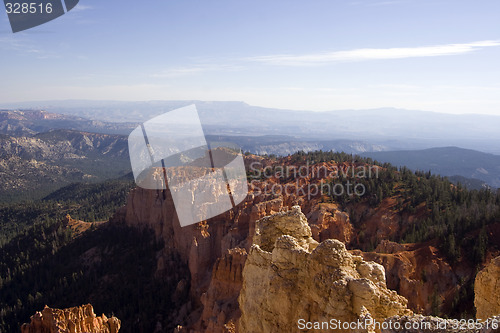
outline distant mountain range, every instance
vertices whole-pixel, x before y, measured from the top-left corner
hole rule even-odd
[[[0,136],[0,202],[8,202],[26,199],[35,199],[40,198],[65,185],[75,182],[94,182],[106,179],[118,177],[130,172],[130,164],[128,154],[127,137],[123,136],[82,132],[67,130],[56,130],[29,137],[15,137],[4,135]]]
[[[0,110],[0,134],[4,134],[14,136],[29,136],[55,129],[66,129],[71,130],[93,132],[111,134],[119,134],[128,135],[132,129],[138,124],[126,123],[113,123],[96,120],[91,120],[76,116],[50,112],[39,110]]]
[[[412,170],[430,171],[435,174],[439,174],[443,176],[453,176],[452,180],[460,181],[466,183],[471,181],[460,177],[475,179],[486,183],[491,186],[498,188],[500,187],[500,156],[462,148],[454,147],[443,147],[412,151],[399,151],[371,152],[363,153],[362,156],[369,157],[382,162],[387,162],[397,166],[406,166]],[[480,184],[476,182],[470,183],[470,187],[476,187]]]
[[[284,135],[291,136],[299,140],[314,141],[345,140],[368,142],[375,145],[381,145],[390,150],[410,150],[436,147],[455,146],[492,153],[500,153],[500,116],[478,115],[474,114],[458,115],[422,111],[385,108],[366,110],[345,110],[322,112],[301,111],[277,109],[252,106],[242,102],[167,101],[131,102],[109,101],[74,101],[50,101],[4,104],[0,106],[10,108],[28,108],[39,109],[106,122],[142,122],[162,113],[187,105],[196,104],[206,133],[213,135],[259,136],[266,135]]]
[[[353,140],[346,140],[312,141],[290,136],[271,135],[259,136],[237,136],[215,135],[207,135],[207,142],[228,142],[236,144],[244,151],[260,155],[277,155],[281,156],[286,155],[293,154],[299,151],[309,152],[318,150],[342,152],[357,154],[365,152],[378,151],[383,151],[389,149],[381,145],[371,144],[366,142]]]
[[[196,103],[209,142],[231,142],[240,146],[243,150],[258,154],[288,155],[300,151],[339,151],[371,157],[378,160],[447,176],[455,182],[459,181],[471,188],[480,188],[486,185],[500,188],[500,157],[485,152],[500,153],[500,117],[473,115],[452,115],[427,112],[390,109],[350,111],[314,112],[271,109],[252,106],[241,102],[160,101],[146,102],[67,101],[54,102],[22,103],[12,110],[0,110],[0,134],[6,134],[1,138],[0,157],[8,153],[10,157],[1,161],[0,166],[3,188],[16,188],[9,179],[18,183],[23,181],[20,172],[5,172],[24,165],[24,170],[34,171],[32,161],[38,161],[37,169],[57,180],[51,179],[52,184],[65,184],[69,181],[116,176],[129,169],[127,145],[127,136],[108,135],[114,133],[127,135],[140,123],[164,112],[190,104]],[[119,163],[119,172],[109,172],[108,163]],[[18,109],[35,105],[39,105],[50,111]],[[450,144],[475,150],[452,147],[423,149]],[[109,136],[94,134],[105,133]]]

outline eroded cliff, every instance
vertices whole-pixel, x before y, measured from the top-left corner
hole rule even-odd
[[[235,332],[241,311],[237,301],[245,281],[243,271],[247,266],[262,270],[262,274],[273,274],[264,267],[288,266],[286,261],[298,257],[302,263],[289,273],[295,274],[291,281],[298,287],[300,283],[296,276],[311,278],[308,274],[332,274],[329,269],[340,269],[319,256],[320,251],[344,253],[345,249],[364,248],[379,245],[374,252],[351,251],[349,270],[350,278],[337,277],[354,288],[358,284],[369,293],[386,286],[409,300],[407,307],[416,312],[432,314],[434,302],[438,310],[449,311],[443,304],[451,304],[455,295],[462,292],[458,285],[461,280],[472,275],[469,268],[456,269],[439,250],[436,242],[404,244],[383,241],[395,237],[415,219],[402,223],[395,196],[383,199],[379,206],[369,207],[362,203],[356,206],[359,210],[347,210],[339,203],[317,192],[311,195],[309,186],[319,184],[327,175],[309,171],[302,177],[285,177],[281,175],[256,178],[250,183],[248,196],[238,207],[207,221],[181,228],[177,219],[174,206],[168,191],[135,189],[130,194],[127,206],[115,216],[115,221],[124,222],[129,226],[154,229],[157,238],[164,243],[164,248],[157,253],[157,277],[167,283],[177,286],[172,302],[176,304],[176,310],[165,320],[178,326],[178,331],[195,332]],[[364,294],[358,297],[359,303],[351,300],[349,312],[354,317],[363,314],[360,302],[375,317],[385,318],[397,313],[378,311],[384,308],[367,301]],[[281,223],[277,217],[296,220],[287,210],[294,205],[299,205],[303,214],[298,219],[300,223],[291,222]],[[373,281],[364,276],[361,258],[381,264],[369,264],[371,272],[379,271]],[[354,167],[348,163],[332,163],[320,163],[326,172]],[[262,167],[273,166],[270,160],[252,156],[245,159],[247,163],[258,161]],[[255,224],[260,219],[277,222],[278,228],[269,228],[263,223]],[[300,288],[284,289],[282,301],[286,292],[293,296]],[[348,295],[355,293],[348,288],[337,291]],[[275,187],[288,189],[285,193],[273,191]],[[419,207],[416,214],[424,214],[424,208]],[[316,250],[319,241],[326,243]],[[310,313],[323,313],[310,308]],[[293,239],[282,236],[294,234]],[[259,251],[251,245],[259,244]],[[293,297],[294,302],[303,300]],[[263,218],[277,213],[275,217]],[[323,285],[328,291],[329,285]]]
[[[485,319],[493,316],[500,315],[500,257],[496,257],[482,270],[477,274],[475,282],[475,296],[476,318]]]
[[[410,314],[406,299],[386,287],[385,272],[382,266],[373,262],[366,262],[359,256],[352,256],[341,241],[330,239],[318,244],[311,236],[311,231],[306,219],[299,206],[295,206],[289,211],[280,213],[262,219],[257,222],[255,238],[243,270],[243,285],[239,299],[241,314],[239,326],[241,332],[291,332],[297,330],[299,320],[322,322],[334,318],[340,321],[351,322],[370,316],[374,319],[381,321],[390,316]]]

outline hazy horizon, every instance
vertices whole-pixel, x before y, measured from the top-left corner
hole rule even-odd
[[[38,108],[49,107],[52,102],[53,106],[66,107],[65,103],[131,103],[166,103],[170,102],[189,103],[194,103],[198,102],[203,103],[241,103],[249,106],[268,109],[273,109],[285,111],[300,112],[325,113],[332,112],[359,111],[372,111],[391,110],[407,112],[415,112],[432,113],[464,116],[471,115],[500,117],[500,114],[476,113],[472,112],[454,113],[442,112],[428,109],[402,108],[391,106],[385,106],[377,107],[334,109],[318,110],[298,108],[272,107],[268,105],[262,105],[251,103],[241,100],[209,100],[187,99],[162,99],[140,100],[124,100],[102,99],[57,99],[53,100],[30,100],[11,102],[4,102],[0,101],[0,108],[5,109],[24,108],[36,110]],[[71,107],[77,107],[74,105]]]
[[[224,1],[213,3],[187,1],[179,2],[121,3],[87,0],[65,15],[46,24],[15,34],[11,32],[6,15],[0,16],[0,54],[3,60],[0,102],[66,99],[146,100],[241,100],[253,105],[275,108],[319,111],[391,107],[457,114],[467,113],[500,115],[500,66],[499,3],[495,1],[485,1],[480,5],[455,1],[375,0],[336,2],[323,0],[312,3],[300,1],[254,1],[250,3]]]

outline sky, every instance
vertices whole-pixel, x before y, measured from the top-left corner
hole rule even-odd
[[[93,99],[116,100],[197,100],[240,101],[259,106],[315,111],[390,107],[451,113],[500,114],[500,0],[473,1],[455,0],[272,0],[211,0],[147,0],[141,1],[119,0],[81,0],[77,7],[63,16],[43,25],[15,34],[11,32],[6,12],[0,13],[0,103],[40,100]]]

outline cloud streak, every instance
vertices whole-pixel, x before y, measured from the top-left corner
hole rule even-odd
[[[340,62],[377,60],[400,59],[426,57],[448,56],[464,54],[476,51],[484,48],[500,46],[500,40],[487,40],[468,43],[414,47],[400,48],[365,48],[342,51],[300,55],[277,55],[261,56],[246,58],[246,60],[270,65],[291,66],[317,66]]]
[[[259,66],[288,66],[303,67],[324,66],[336,63],[399,59],[430,57],[451,56],[465,54],[491,47],[496,47],[500,46],[500,40],[486,40],[468,43],[399,48],[362,48],[343,51],[327,52],[299,55],[283,54],[227,59],[222,63],[213,62],[197,63],[186,66],[167,68],[161,71],[148,75],[154,78],[176,78],[201,75],[216,72],[239,71],[248,70],[256,65]]]
[[[16,51],[24,53],[35,53],[39,54],[41,51],[25,40],[21,38],[17,38],[11,35],[5,36],[0,37],[0,50],[11,51]]]
[[[92,9],[94,8],[91,6],[79,4],[77,6],[72,9],[73,14],[74,13],[76,12],[80,12]]]
[[[151,77],[160,78],[174,78],[194,75],[206,72],[229,71],[241,70],[243,68],[240,66],[228,64],[221,65],[215,64],[201,64],[199,65],[195,65],[188,67],[182,67],[170,68],[158,73],[152,74]]]
[[[386,1],[379,1],[370,3],[370,2],[363,1],[359,1],[351,2],[350,5],[359,6],[361,5],[366,6],[386,6],[403,4],[408,3],[408,1],[402,0],[390,0]]]

